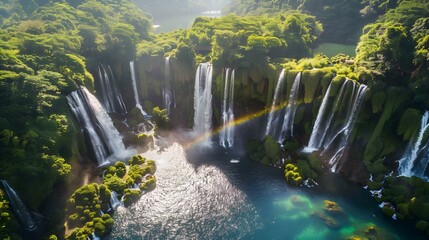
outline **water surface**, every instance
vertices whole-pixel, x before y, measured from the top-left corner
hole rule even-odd
[[[414,230],[402,224],[400,225],[383,215],[377,204],[361,186],[346,181],[337,175],[328,175],[321,178],[319,186],[312,188],[301,187],[295,188],[287,185],[282,176],[282,170],[252,162],[242,156],[218,147],[206,147],[195,145],[185,150],[179,143],[175,142],[163,151],[153,150],[142,154],[147,158],[157,160],[157,186],[155,190],[145,195],[134,205],[127,209],[120,208],[114,216],[115,224],[110,239],[345,239],[353,235],[369,234],[377,239],[407,239]],[[333,214],[323,210],[325,200],[335,201],[342,209],[341,213]],[[368,232],[369,226],[375,226],[375,232]],[[412,239],[419,239],[416,235]]]

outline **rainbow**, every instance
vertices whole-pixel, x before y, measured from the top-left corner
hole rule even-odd
[[[281,104],[277,106],[273,106],[269,108],[265,108],[257,112],[251,113],[243,116],[233,121],[229,122],[224,126],[221,126],[212,130],[199,135],[195,137],[185,144],[182,146],[186,149],[190,148],[195,145],[202,142],[215,135],[218,134],[225,129],[229,127],[241,125],[251,120],[255,119],[264,115],[270,112],[271,111],[277,111],[281,109],[285,106],[285,104]]]

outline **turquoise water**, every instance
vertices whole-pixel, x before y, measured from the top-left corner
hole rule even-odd
[[[184,149],[181,144],[172,141],[170,146],[163,151],[153,150],[142,155],[157,160],[157,189],[143,196],[138,203],[127,209],[120,208],[115,215],[115,227],[109,239],[313,239],[347,239],[352,236],[364,236],[370,239],[419,239],[413,229],[384,216],[377,204],[361,186],[344,180],[338,175],[329,174],[320,178],[318,186],[311,188],[303,187],[297,188],[288,186],[282,176],[282,170],[261,165],[250,161],[240,154],[224,150],[215,146],[197,145]],[[335,201],[341,209],[334,213],[324,210],[324,200]]]
[[[356,45],[350,45],[331,43],[323,43],[319,45],[318,45],[314,52],[315,55],[321,53],[322,53],[330,57],[336,56],[338,54],[342,53],[347,55],[353,58],[356,54],[355,49],[356,49]]]

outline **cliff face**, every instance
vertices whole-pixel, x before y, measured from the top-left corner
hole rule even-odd
[[[294,131],[293,138],[302,146],[307,146],[323,100],[327,93],[329,104],[334,105],[339,95],[344,95],[344,101],[350,101],[358,84],[353,82],[355,87],[341,88],[346,78],[334,78],[336,70],[328,67],[319,69],[307,70],[302,70],[301,85],[296,102],[297,108],[294,120]],[[264,69],[253,69],[239,68],[235,69],[234,115],[236,119],[265,110],[267,114],[271,108],[274,93],[280,72],[280,67],[271,66]],[[193,64],[185,63],[173,58],[169,61],[171,65],[172,91],[174,95],[174,106],[171,111],[170,117],[174,126],[189,128],[193,126],[195,71],[197,67]],[[364,183],[368,177],[368,173],[362,160],[364,151],[369,137],[369,131],[363,127],[369,119],[368,98],[364,98],[360,104],[359,110],[354,116],[356,124],[350,128],[351,133],[342,156],[343,161],[335,171],[343,173],[348,178]],[[165,59],[157,56],[142,56],[136,62],[136,70],[138,77],[138,89],[142,97],[141,101],[148,112],[154,106],[163,107],[162,91],[165,74]],[[214,64],[212,93],[213,97],[213,128],[220,126],[221,122],[221,109],[225,68]],[[344,125],[347,117],[353,106],[350,102],[349,105],[343,104],[331,113],[336,115],[327,131],[331,135],[338,131],[340,125]],[[284,85],[281,91],[280,104],[287,104],[295,78],[300,71],[290,70],[285,73]],[[326,151],[321,157],[327,167],[330,165],[329,161],[335,153],[335,149]],[[264,132],[266,125],[260,127],[255,131]],[[340,141],[338,136],[335,143]],[[287,137],[288,142],[292,137]]]

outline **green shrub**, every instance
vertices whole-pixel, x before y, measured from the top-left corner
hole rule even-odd
[[[139,155],[134,155],[128,162],[130,166],[133,165],[141,165],[141,164],[145,163],[146,160],[143,156]]]

